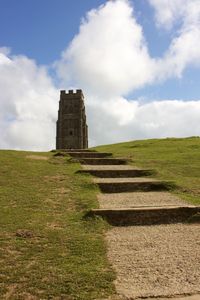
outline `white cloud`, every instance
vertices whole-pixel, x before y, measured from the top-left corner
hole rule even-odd
[[[38,67],[35,62],[24,56],[9,57],[5,54],[9,53],[4,51],[0,53],[0,88],[1,94],[0,101],[1,105],[0,116],[0,133],[1,137],[0,142],[0,148],[26,149],[33,150],[49,149],[55,145],[55,124],[57,113],[58,92],[54,87],[44,67]]]
[[[152,5],[155,10],[155,16],[158,27],[163,27],[166,29],[172,29],[174,24],[178,26],[178,28],[175,37],[173,38],[169,47],[166,51],[165,55],[161,58],[157,60],[157,77],[160,77],[160,79],[165,80],[171,77],[181,77],[184,71],[188,66],[192,65],[198,67],[200,66],[200,0],[154,0],[149,0],[150,4]]]
[[[197,27],[191,29],[189,28],[181,33],[178,37],[174,38],[168,50],[165,54],[164,59],[158,59],[157,64],[158,75],[161,80],[165,80],[169,78],[176,77],[182,77],[184,70],[189,66],[200,67],[200,26],[198,29]]]
[[[154,76],[154,60],[149,57],[148,50],[143,33],[142,28],[135,20],[133,8],[128,1],[122,0],[110,1],[96,9],[89,12],[81,24],[79,33],[72,41],[69,47],[63,52],[61,60],[57,64],[58,73],[65,83],[69,79],[79,85],[95,93],[110,96],[123,94],[151,82]]]
[[[178,29],[168,48],[165,52],[162,57],[152,58],[149,53],[142,27],[137,21],[135,17],[133,8],[129,0],[118,0],[114,1],[110,1],[96,9],[89,12],[81,24],[79,33],[74,38],[69,46],[63,51],[61,59],[55,64],[59,75],[65,84],[74,84],[82,87],[86,90],[102,96],[114,96],[125,95],[130,91],[174,77],[181,77],[185,69],[190,66],[200,67],[200,0],[185,0],[183,5],[183,0],[148,0],[155,10],[156,23],[160,26],[166,28],[172,28],[175,24],[179,23]]]
[[[177,24],[177,22],[181,23],[184,27],[186,27],[193,24],[194,25],[198,25],[200,20],[200,1],[198,0],[149,0],[149,2],[153,7],[155,10],[155,16],[157,24],[159,27],[163,27],[168,30],[171,29],[174,24]]]
[[[176,24],[178,20],[184,16],[185,4],[189,2],[188,0],[184,0],[184,6],[183,4],[183,0],[149,0],[149,3],[154,7],[155,11],[155,15],[157,26],[162,27],[166,29],[171,29],[175,22]]]
[[[4,54],[5,58],[7,57],[5,56],[8,56],[10,54],[11,50],[9,47],[0,47],[0,54],[2,57],[2,59]]]
[[[139,104],[138,101],[128,101],[122,98],[120,99],[113,99],[105,103],[100,101],[93,105],[88,105],[87,110],[89,121],[89,127],[92,145],[100,144],[115,143],[129,140],[145,138],[181,137],[192,136],[199,136],[200,132],[200,124],[199,120],[200,116],[200,101],[193,101],[171,100],[156,101],[144,104]]]

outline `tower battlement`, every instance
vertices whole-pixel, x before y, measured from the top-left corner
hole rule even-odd
[[[77,89],[76,91],[70,90],[67,93],[64,89],[60,91],[60,98],[58,115],[57,128],[56,145],[56,149],[84,149],[88,147],[88,127],[86,123],[86,118],[84,102],[84,97],[83,93],[81,89]]]
[[[65,91],[67,90],[61,90],[60,93],[62,96],[66,96],[71,95],[69,96],[74,95],[80,95],[80,93],[83,97],[83,93],[81,89],[76,89],[75,91],[73,90],[68,90],[68,92]]]

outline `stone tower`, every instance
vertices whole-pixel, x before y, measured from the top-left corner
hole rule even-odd
[[[56,149],[83,149],[88,148],[88,127],[86,123],[86,118],[84,102],[84,96],[81,90],[76,90],[76,92],[69,90],[67,94],[65,90],[60,91],[60,98],[58,115],[57,128],[56,145]]]

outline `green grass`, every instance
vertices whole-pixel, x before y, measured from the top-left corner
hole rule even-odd
[[[52,153],[41,153],[13,151],[0,151],[0,299],[61,299],[65,300],[86,299],[105,299],[115,293],[113,282],[115,275],[106,258],[106,247],[103,236],[109,226],[101,219],[84,219],[85,212],[98,206],[96,196],[98,189],[92,182],[89,175],[75,174],[80,168],[79,164],[70,162],[69,158],[54,157]],[[191,203],[200,204],[200,138],[192,137],[183,139],[160,139],[137,141],[97,147],[97,151],[105,151],[112,152],[114,156],[130,158],[133,165],[156,170],[156,178],[173,181],[177,186],[176,193]]]
[[[184,138],[180,139],[174,138],[160,139],[142,140],[96,147],[95,149],[99,151],[112,152],[114,156],[130,158],[131,159],[131,163],[137,166],[156,170],[157,173],[156,177],[165,180],[172,180],[177,185],[177,189],[175,191],[182,198],[194,204],[200,204],[200,137],[191,137],[189,138]]]
[[[53,157],[53,153],[41,153],[10,151],[0,151],[0,299],[100,299],[105,298],[114,293],[113,281],[115,276],[106,258],[106,245],[102,237],[108,226],[102,219],[84,219],[83,216],[88,209],[98,206],[96,198],[97,188],[92,182],[90,176],[77,174],[74,173],[80,168],[79,164],[69,162],[69,158]]]

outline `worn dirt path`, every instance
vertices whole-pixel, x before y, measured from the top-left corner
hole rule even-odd
[[[200,300],[200,226],[197,224],[183,224],[179,223],[175,224],[146,226],[113,227],[107,232],[106,239],[108,250],[108,258],[117,274],[117,278],[115,282],[116,289],[120,299],[167,299],[164,297],[180,300]],[[112,209],[115,208],[148,207],[177,205],[186,206],[188,204],[175,196],[167,192],[131,192],[127,193],[98,194],[100,208]],[[135,168],[130,166],[88,166],[86,165],[82,167],[87,170],[117,170],[130,169]],[[144,181],[148,178],[130,178],[94,179],[94,182],[103,182]]]

